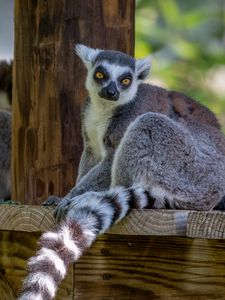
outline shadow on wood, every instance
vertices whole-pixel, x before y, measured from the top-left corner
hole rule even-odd
[[[37,250],[37,240],[41,233],[34,232],[31,234],[27,232],[18,232],[0,231],[0,241],[1,239],[0,248],[0,300],[15,300],[22,286],[22,281],[26,275],[27,261]],[[73,299],[73,266],[72,266],[67,277],[63,282],[59,291],[57,295],[57,300],[68,300]]]
[[[129,300],[133,299],[138,300],[145,300],[153,299],[170,300],[174,299],[178,300],[196,299],[201,300],[220,299],[224,299],[225,291],[225,258],[223,254],[225,250],[225,240],[219,240],[193,239],[182,237],[140,236],[105,235],[100,238],[97,241],[86,255],[82,257],[76,266],[75,271],[75,299],[80,300],[88,299],[96,300],[100,299],[115,300]]]

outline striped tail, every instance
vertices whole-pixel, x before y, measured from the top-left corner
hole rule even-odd
[[[78,197],[74,198],[74,206],[70,209],[64,222],[60,223],[58,227],[53,231],[45,232],[41,237],[39,242],[41,247],[37,254],[28,261],[28,275],[24,282],[23,290],[18,300],[49,300],[55,297],[58,286],[66,274],[70,264],[77,261],[84,252],[94,241],[99,234],[104,232],[109,229],[111,225],[125,217],[132,208],[151,208],[154,202],[148,192],[141,188],[130,188],[126,189],[121,187],[111,189],[107,192],[88,192]]]

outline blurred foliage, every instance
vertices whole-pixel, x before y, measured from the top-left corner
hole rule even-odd
[[[169,89],[175,89],[181,91],[198,100],[207,106],[216,113],[225,131],[225,0],[191,0],[187,1],[181,0],[136,0],[136,42],[135,57],[143,57],[152,54],[152,72],[150,78],[151,82]]]

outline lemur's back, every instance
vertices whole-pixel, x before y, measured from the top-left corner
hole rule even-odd
[[[202,135],[204,131],[214,139],[217,144],[217,142],[225,154],[225,140],[223,135],[219,133],[220,126],[214,114],[207,108],[191,98],[181,93],[174,91],[168,91],[165,89],[149,84],[140,84],[138,90],[137,95],[135,100],[124,105],[118,107],[112,117],[105,135],[106,140],[110,138],[110,142],[116,149],[126,129],[133,120],[134,122],[136,118],[141,115],[148,112],[162,113],[190,130],[194,136]]]
[[[162,88],[148,84],[141,84],[139,87],[137,96],[138,100],[136,104],[136,108],[146,112],[148,111],[161,113],[165,114],[172,119],[182,123],[183,120],[190,121],[194,120],[202,124],[206,124],[210,125],[219,129],[220,126],[214,114],[207,108],[191,98],[181,93],[174,91],[168,91]]]

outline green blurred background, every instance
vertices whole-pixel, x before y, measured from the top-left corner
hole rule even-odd
[[[136,37],[135,56],[139,58],[151,54],[152,56],[152,71],[149,80],[151,83],[165,87],[169,89],[175,89],[181,91],[198,100],[216,113],[222,125],[225,133],[225,0],[136,0]]]

